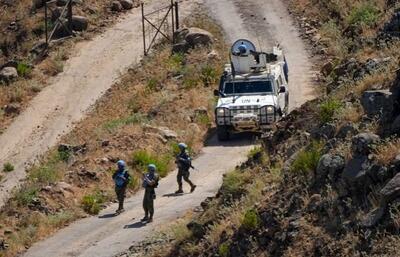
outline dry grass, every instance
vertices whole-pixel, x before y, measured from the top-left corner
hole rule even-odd
[[[132,154],[139,150],[156,153],[158,157],[163,158],[173,159],[174,144],[178,141],[185,141],[196,154],[202,146],[204,139],[210,125],[202,119],[196,119],[195,110],[200,108],[208,110],[207,119],[213,120],[213,100],[212,89],[215,85],[205,86],[200,78],[193,87],[187,88],[184,84],[184,77],[193,77],[194,73],[200,72],[205,64],[213,68],[218,75],[224,65],[222,60],[206,60],[207,55],[211,49],[200,48],[183,57],[182,62],[171,64],[176,58],[170,54],[170,46],[161,46],[149,57],[144,60],[141,67],[133,67],[127,74],[123,75],[121,82],[113,86],[112,90],[99,100],[89,117],[80,122],[72,132],[61,140],[72,145],[86,143],[88,150],[85,154],[72,155],[72,161],[67,163],[62,159],[46,158],[40,166],[29,173],[40,175],[52,170],[58,175],[51,181],[31,179],[24,191],[16,192],[16,198],[10,202],[11,210],[7,208],[2,210],[1,214],[7,222],[3,224],[12,230],[13,234],[4,238],[11,246],[2,256],[7,257],[12,256],[39,240],[57,230],[59,227],[44,221],[60,210],[71,210],[74,214],[71,218],[66,220],[65,224],[82,216],[81,201],[85,195],[94,195],[101,194],[104,199],[114,198],[113,183],[110,177],[115,165],[112,160],[125,159],[132,165]],[[222,57],[226,51],[219,28],[204,16],[197,13],[188,24],[199,23],[198,19],[206,19],[200,22],[204,29],[212,31],[219,41],[213,46]],[[29,220],[26,214],[32,212],[24,203],[28,203],[37,199],[51,210],[49,216],[42,213],[34,222]],[[157,127],[162,126],[167,127],[176,132],[178,136],[177,140],[162,141],[153,131],[147,129],[144,123]],[[54,193],[38,190],[49,184],[53,185],[60,181],[64,181],[72,185],[72,192]],[[140,166],[130,166],[135,183],[131,188],[131,194],[136,188],[142,172]],[[91,180],[78,174],[82,169],[95,172],[99,180]],[[183,79],[177,79],[172,76],[175,72],[183,72]],[[101,141],[109,141],[109,146],[101,146]],[[151,80],[157,80],[154,87],[148,85]],[[169,161],[169,170],[173,169],[173,162]],[[99,188],[106,189],[99,192]],[[26,226],[22,224],[31,224]]]
[[[377,161],[381,164],[386,166],[391,164],[390,163],[395,159],[396,156],[400,154],[400,139],[396,138],[391,138],[386,142],[377,146],[375,150],[375,156]]]

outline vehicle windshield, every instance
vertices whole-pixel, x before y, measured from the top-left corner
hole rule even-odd
[[[272,83],[269,79],[265,81],[250,81],[230,82],[226,82],[223,89],[223,93],[227,95],[236,94],[266,94],[273,93],[273,88]]]

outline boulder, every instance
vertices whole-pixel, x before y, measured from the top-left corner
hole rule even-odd
[[[213,36],[210,32],[197,28],[190,28],[189,31],[186,36],[185,39],[189,44],[192,48],[202,45],[208,45],[212,44],[213,40]]]
[[[0,81],[10,82],[18,78],[18,73],[16,68],[12,67],[4,67],[0,72]]]
[[[398,173],[381,189],[380,193],[381,197],[381,203],[384,205],[400,196],[400,173]]]
[[[398,115],[395,119],[391,125],[391,129],[392,133],[395,133],[400,134],[400,115]]]
[[[87,30],[89,23],[88,19],[87,18],[82,16],[78,16],[74,15],[72,18],[72,29],[75,31],[83,31]]]
[[[359,155],[368,154],[373,146],[375,144],[380,140],[379,136],[372,133],[361,133],[352,138],[352,149],[354,154]]]
[[[368,156],[357,156],[350,160],[345,167],[344,170],[342,174],[343,179],[349,184],[356,187],[360,185],[366,186],[367,188],[370,183],[370,181],[368,175],[368,171],[370,167],[370,163],[367,157]]]
[[[326,178],[328,177],[334,181],[339,177],[345,166],[345,160],[343,156],[337,155],[326,154],[321,157],[317,166],[316,173],[316,181],[323,183]]]
[[[390,120],[392,117],[394,105],[392,94],[389,90],[369,90],[362,93],[361,103],[367,116],[371,118],[377,117],[381,118],[383,122]]]
[[[13,103],[9,104],[4,107],[4,111],[6,115],[8,115],[19,114],[21,110],[21,105],[18,103]]]
[[[353,136],[358,133],[358,131],[352,124],[348,123],[340,127],[338,132],[336,136],[338,138],[344,139],[345,138],[348,136]]]
[[[332,62],[330,61],[329,61],[323,65],[321,69],[321,73],[325,76],[328,76],[333,70],[334,66]]]
[[[366,215],[364,217],[361,221],[360,225],[363,227],[367,228],[371,228],[376,226],[379,222],[383,216],[385,212],[385,208],[380,207],[373,210]]]
[[[154,127],[149,125],[145,125],[143,128],[147,131],[148,131],[159,134],[160,135],[164,138],[168,140],[173,139],[177,139],[178,136],[176,132],[173,131],[166,127]]]
[[[123,8],[124,9],[128,10],[133,8],[134,6],[134,5],[133,1],[129,0],[120,0],[118,1],[122,4],[121,5]]]
[[[121,12],[123,8],[121,3],[118,1],[113,1],[111,4],[111,11],[116,12]]]
[[[321,204],[322,200],[322,196],[319,194],[313,194],[310,198],[308,203],[307,205],[307,209],[309,212],[313,212],[317,211],[319,207]]]
[[[394,13],[391,19],[388,23],[386,23],[383,30],[384,30],[384,32],[393,36],[399,37],[400,35],[400,11],[398,11]]]
[[[213,43],[213,35],[209,32],[198,28],[192,27],[190,28],[182,28],[178,30],[174,33],[174,41],[175,43],[173,49],[174,52],[185,52],[192,48],[199,47],[197,46],[209,45]]]

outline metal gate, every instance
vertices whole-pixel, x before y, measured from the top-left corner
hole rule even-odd
[[[171,2],[169,5],[147,13],[145,13],[145,8],[144,3],[141,4],[142,14],[143,41],[144,55],[147,56],[149,52],[154,45],[157,38],[163,38],[172,43],[174,41],[173,37],[174,33],[179,27],[179,4],[173,0]],[[146,41],[146,36],[148,38]]]
[[[56,6],[54,6],[57,0],[53,0],[45,3],[45,24],[46,46],[48,47],[50,42],[55,39],[55,35],[59,39],[68,37],[73,36],[72,21],[72,0],[68,0],[66,4],[60,9]],[[58,33],[59,35],[55,34]]]

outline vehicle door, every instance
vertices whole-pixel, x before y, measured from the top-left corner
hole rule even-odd
[[[285,109],[286,103],[286,87],[284,87],[283,80],[281,76],[280,74],[276,81],[278,96],[277,94],[278,104],[279,106],[282,111]]]

